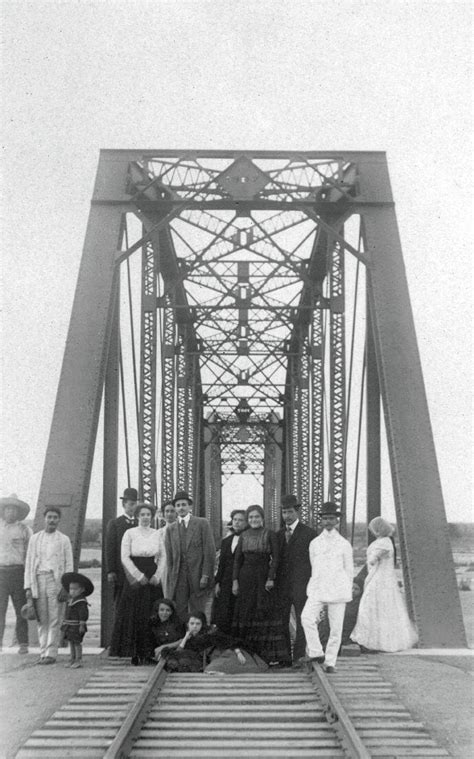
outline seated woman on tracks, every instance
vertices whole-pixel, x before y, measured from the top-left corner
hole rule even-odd
[[[174,602],[169,599],[163,598],[154,602],[150,619],[151,630],[155,648],[169,643],[173,643],[182,639],[185,632],[184,626],[178,618]]]
[[[155,649],[155,655],[158,660],[162,658],[166,661],[165,668],[168,672],[201,672],[206,671],[218,673],[225,672],[230,674],[235,671],[266,669],[266,664],[247,651],[243,651],[240,642],[213,627],[209,628],[206,623],[204,612],[193,612],[188,615],[186,634],[182,639],[173,643],[162,645]],[[220,656],[220,662],[216,661]]]
[[[133,665],[153,663],[153,639],[149,620],[154,602],[163,596],[159,572],[160,552],[164,550],[159,539],[158,532],[151,525],[156,509],[149,503],[138,503],[134,514],[138,519],[138,526],[128,529],[123,536],[121,546],[121,559],[125,572],[125,585],[118,604],[112,636],[111,648],[121,657],[130,657]]]
[[[234,555],[233,590],[236,600],[232,629],[232,633],[235,637],[244,641],[244,645],[257,653],[269,664],[291,665],[291,657],[284,631],[280,605],[274,589],[274,583],[279,559],[277,534],[264,526],[264,510],[258,505],[252,505],[247,509],[248,529],[242,532]]]

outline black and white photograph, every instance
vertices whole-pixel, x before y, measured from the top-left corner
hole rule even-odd
[[[307,757],[471,758],[474,748],[474,548],[472,408],[473,9],[462,0],[0,0],[2,101],[0,466],[0,759],[303,759]]]

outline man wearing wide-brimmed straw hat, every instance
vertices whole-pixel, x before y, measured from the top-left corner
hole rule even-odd
[[[19,644],[18,654],[28,654],[28,629],[27,620],[21,615],[21,610],[26,602],[24,587],[24,571],[27,548],[32,532],[23,522],[30,510],[29,505],[21,500],[14,494],[7,497],[0,498],[0,652],[2,648],[6,614],[9,597],[11,597],[16,615],[16,637]]]

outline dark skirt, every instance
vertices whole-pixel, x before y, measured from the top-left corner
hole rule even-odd
[[[163,597],[161,586],[143,585],[136,583],[132,585],[126,580],[118,602],[110,646],[109,655],[121,657],[131,657],[136,660],[143,661],[151,659],[154,653],[154,641],[149,620],[154,602]],[[153,557],[131,557],[134,564],[149,580],[156,571],[156,565]]]
[[[265,591],[265,585],[268,574],[269,560],[269,555],[260,553],[244,553],[244,560],[239,575],[239,594],[236,600],[232,632],[234,636],[240,639],[268,663],[280,662],[286,664],[291,661],[291,656],[287,646],[281,614],[275,591]]]
[[[211,623],[215,625],[220,630],[228,634],[232,633],[232,624],[234,615],[236,598],[232,592],[232,577],[228,582],[223,581],[220,586],[220,592],[219,596],[214,598],[211,616]]]

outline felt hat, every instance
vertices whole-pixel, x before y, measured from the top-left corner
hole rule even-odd
[[[15,494],[10,494],[12,495],[6,497],[0,498],[0,517],[3,518],[5,508],[12,506],[16,508],[18,516],[18,521],[21,521],[26,518],[30,510],[29,505],[25,502],[21,501]]]
[[[124,500],[135,501],[135,503],[138,499],[138,493],[136,489],[134,488],[126,488],[124,491],[123,496],[119,499]]]
[[[182,500],[187,500],[190,505],[192,505],[193,501],[189,495],[186,491],[177,491],[172,501],[173,505],[175,505],[177,501]]]
[[[33,605],[29,604],[24,604],[21,608],[20,612],[23,619],[32,621],[37,619],[36,611]]]
[[[322,507],[321,512],[321,516],[335,516],[339,517],[341,513],[340,509],[335,503],[331,502],[325,502]]]
[[[74,572],[68,572],[63,574],[61,578],[61,583],[64,589],[69,593],[69,587],[71,582],[75,582],[81,585],[84,589],[84,595],[88,596],[92,594],[94,590],[94,586],[90,579],[86,576],[80,573]]]
[[[281,509],[288,509],[292,508],[296,509],[300,508],[301,505],[295,495],[290,494],[282,496],[281,501]]]

